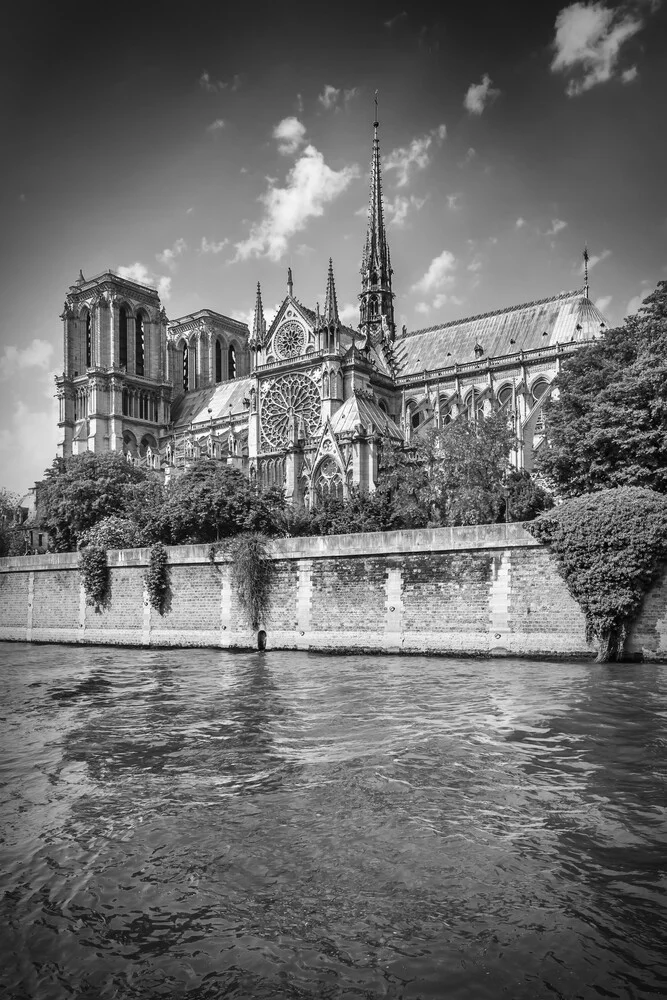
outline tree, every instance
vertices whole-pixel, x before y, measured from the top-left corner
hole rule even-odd
[[[164,502],[156,517],[161,540],[169,544],[180,544],[213,542],[246,531],[273,531],[273,514],[285,504],[281,491],[273,490],[261,494],[240,471],[207,459],[195,463],[181,476],[168,484],[164,491]]]
[[[598,662],[622,659],[625,636],[647,590],[663,569],[667,558],[667,497],[654,491],[633,487],[621,487],[593,493],[569,500],[526,525],[528,531],[554,551],[559,570],[585,614],[588,640],[595,638],[598,643]]]
[[[0,557],[18,553],[21,549],[20,541],[17,537],[17,531],[15,526],[17,509],[19,500],[17,495],[2,488],[0,492]]]
[[[626,318],[623,326],[605,332],[604,336],[563,361],[562,369],[556,381],[557,395],[546,404],[547,444],[541,451],[537,466],[563,497],[570,497],[606,488],[629,485],[649,488],[663,493],[667,492],[667,281],[661,281],[636,315]]]
[[[504,518],[505,510],[504,488],[513,438],[504,413],[498,412],[473,423],[460,417],[441,430],[419,435],[408,453],[394,446],[383,450],[379,491],[389,493],[397,526],[410,527],[488,523]]]
[[[55,551],[74,551],[82,534],[103,519],[112,515],[133,515],[132,488],[146,479],[146,473],[115,452],[98,453],[86,452],[80,455],[55,459],[38,488],[43,525],[48,531]]]

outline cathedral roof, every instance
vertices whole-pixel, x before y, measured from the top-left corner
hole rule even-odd
[[[172,411],[172,419],[175,425],[204,424],[228,415],[231,407],[232,412],[236,414],[244,412],[244,400],[254,383],[253,377],[243,377],[192,391],[187,392],[175,405]]]
[[[430,327],[396,336],[394,351],[398,377],[412,375],[449,366],[515,354],[562,343],[589,341],[599,335],[606,322],[602,313],[579,289],[548,298]]]
[[[347,399],[331,418],[331,423],[334,433],[338,434],[356,433],[360,424],[369,433],[378,433],[385,437],[389,437],[402,441],[403,436],[399,428],[389,416],[372,400],[362,395],[355,393]]]

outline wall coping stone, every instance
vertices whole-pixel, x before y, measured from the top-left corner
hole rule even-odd
[[[275,539],[269,541],[269,552],[275,560],[287,560],[379,556],[418,553],[540,547],[540,543],[525,530],[521,522],[469,526],[360,533]],[[0,573],[78,570],[78,552],[71,552],[0,558]],[[167,546],[168,560],[170,565],[210,564],[210,544]],[[110,568],[148,566],[150,555],[150,548],[108,550],[108,564]],[[231,562],[224,550],[224,539],[215,555],[215,563]]]

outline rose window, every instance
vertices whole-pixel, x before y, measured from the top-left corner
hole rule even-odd
[[[312,435],[319,425],[321,409],[320,394],[314,382],[308,376],[298,373],[291,373],[269,384],[263,394],[261,409],[262,432],[270,447],[281,448],[286,446],[293,429],[308,436]]]
[[[279,357],[284,359],[294,357],[302,353],[305,341],[304,331],[300,324],[293,322],[287,322],[281,326],[276,335],[275,340],[275,348]]]

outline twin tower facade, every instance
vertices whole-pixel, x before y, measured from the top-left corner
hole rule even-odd
[[[458,418],[478,420],[493,409],[503,408],[517,431],[514,465],[530,469],[543,437],[542,409],[563,356],[600,334],[606,322],[589,298],[587,288],[412,332],[396,329],[391,261],[384,220],[378,123],[374,123],[368,227],[362,256],[358,327],[354,329],[340,322],[332,261],[328,266],[324,310],[312,310],[295,297],[292,276],[288,270],[287,294],[269,327],[265,321],[259,284],[252,327],[209,309],[169,321],[155,289],[121,277],[110,270],[87,281],[82,273],[68,291],[62,317],[64,328],[63,373],[56,378],[62,455],[113,450],[170,478],[203,456],[227,463],[266,486],[281,486],[291,501],[313,505],[326,496],[345,497],[352,486],[373,490],[377,483],[380,450],[385,442],[409,443],[411,436]]]

